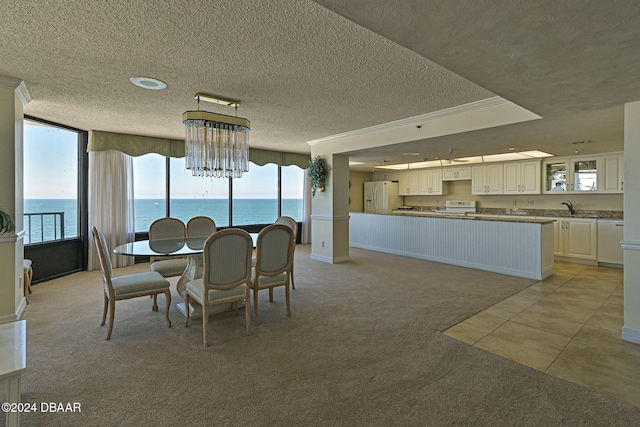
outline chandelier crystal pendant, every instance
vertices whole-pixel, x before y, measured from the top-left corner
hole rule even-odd
[[[243,173],[249,171],[249,139],[250,123],[247,119],[197,110],[199,111],[188,111],[183,114],[183,121],[186,130],[185,145],[185,159],[186,169],[191,170],[193,176],[228,178],[241,178]],[[201,100],[235,107],[237,112],[238,101],[221,98],[199,93],[194,96],[198,101],[198,105]]]

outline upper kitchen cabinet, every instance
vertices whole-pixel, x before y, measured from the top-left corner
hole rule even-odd
[[[624,166],[623,155],[618,153],[613,153],[611,154],[603,155],[601,159],[601,164],[602,170],[598,177],[599,177],[600,181],[598,185],[600,192],[607,193],[623,193],[624,187]]]
[[[424,169],[418,170],[418,186],[420,195],[447,195],[448,186],[447,182],[443,182],[443,170],[439,168],[433,168],[431,169]]]
[[[397,172],[374,172],[373,175],[373,181],[398,181],[399,177],[399,173]]]
[[[419,181],[418,170],[408,170],[399,172],[398,180],[399,182],[399,195],[403,196],[414,195],[418,195],[419,191]]]
[[[446,167],[442,169],[442,180],[446,181],[469,180],[472,179],[471,174],[471,167],[467,166],[461,167]]]
[[[472,166],[472,194],[477,195],[494,195],[503,194],[503,177],[504,169],[502,164],[490,164],[486,165]]]
[[[540,194],[541,188],[540,161],[526,161],[522,162],[505,163],[503,172],[503,194]]]
[[[598,187],[600,168],[602,159],[598,156],[585,156],[581,157],[558,159],[551,159],[543,161],[543,168],[545,175],[545,187],[543,192],[549,194],[576,193],[596,193],[600,191]]]

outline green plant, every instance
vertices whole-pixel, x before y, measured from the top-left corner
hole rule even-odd
[[[330,169],[328,165],[325,157],[319,155],[312,158],[309,162],[309,167],[308,172],[310,179],[310,183],[312,191],[312,196],[315,196],[317,190],[323,192],[325,189],[326,181],[328,178],[328,174]]]
[[[0,211],[0,234],[2,234],[10,232],[14,230],[15,228],[15,223],[12,217],[8,214],[2,211]]]

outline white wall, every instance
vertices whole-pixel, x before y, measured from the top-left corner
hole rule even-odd
[[[625,210],[624,238],[623,242],[624,256],[624,325],[622,338],[640,344],[640,170],[637,166],[636,159],[640,159],[640,101],[631,103],[625,104],[624,128],[625,138],[625,192],[624,196]]]
[[[22,231],[23,219],[23,180],[22,175],[23,151],[23,107],[16,90],[21,82],[19,79],[0,77],[0,151],[2,155],[0,159],[0,209],[9,214],[16,219],[16,228],[15,232],[0,235],[0,323],[18,320],[24,310],[26,302],[24,298],[22,264],[24,249],[22,240],[16,233]]]

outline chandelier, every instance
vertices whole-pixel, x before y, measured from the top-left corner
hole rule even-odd
[[[193,176],[229,178],[241,178],[243,173],[249,171],[249,141],[250,121],[244,118],[237,117],[238,101],[198,93],[194,96],[198,101],[198,109],[201,100],[234,107],[236,111],[236,117],[204,111],[188,111],[183,114],[183,121],[186,130],[185,147],[185,159],[186,169],[191,170]]]

